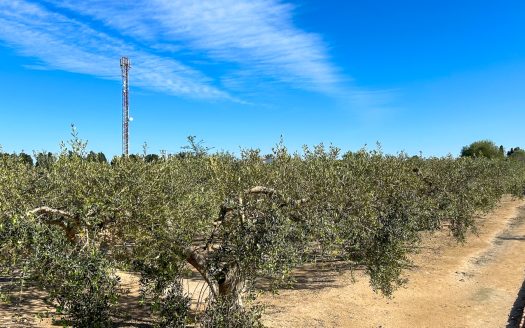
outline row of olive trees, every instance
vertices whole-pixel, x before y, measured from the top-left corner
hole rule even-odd
[[[409,255],[414,252],[421,236],[420,232],[447,228],[459,240],[464,240],[469,230],[476,228],[473,213],[491,210],[504,193],[524,194],[525,168],[520,162],[477,158],[427,158],[385,155],[378,151],[363,151],[341,155],[337,148],[305,148],[301,154],[291,154],[282,144],[275,148],[270,161],[262,161],[259,150],[246,150],[238,157],[225,153],[207,154],[202,147],[186,156],[175,156],[151,162],[129,158],[115,158],[113,165],[85,159],[83,142],[75,138],[48,166],[31,166],[18,158],[4,157],[0,159],[0,271],[34,281],[48,292],[57,309],[68,315],[73,326],[109,326],[119,293],[116,269],[132,270],[140,275],[145,298],[155,311],[159,326],[178,327],[197,323],[206,327],[245,327],[258,325],[258,314],[246,303],[254,294],[262,277],[274,287],[290,282],[292,269],[298,265],[317,259],[337,259],[367,271],[372,288],[389,296],[404,281],[403,270],[410,265]],[[199,274],[208,286],[208,305],[203,313],[190,312],[188,291],[182,290],[181,281],[190,268]]]

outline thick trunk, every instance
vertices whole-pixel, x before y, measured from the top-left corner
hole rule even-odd
[[[218,285],[219,296],[229,298],[239,306],[243,306],[242,298],[242,294],[244,290],[244,280],[241,276],[237,266],[233,265],[224,269],[223,272],[224,276],[219,280]]]
[[[237,265],[232,265],[228,266],[222,270],[222,275],[216,283],[215,279],[208,273],[206,266],[206,259],[196,248],[189,248],[185,251],[187,258],[187,262],[195,268],[201,275],[206,282],[210,289],[211,294],[215,297],[222,297],[230,299],[237,305],[243,307],[242,295],[245,283],[239,273]]]

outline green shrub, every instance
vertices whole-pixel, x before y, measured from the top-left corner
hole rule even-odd
[[[112,326],[112,307],[116,304],[119,294],[119,279],[115,274],[109,262],[94,248],[72,249],[65,242],[61,245],[49,239],[47,244],[36,244],[35,255],[31,260],[31,264],[33,272],[32,278],[49,293],[49,298],[57,310],[57,314],[66,315],[61,318],[75,327],[89,327],[100,328]]]
[[[185,328],[189,320],[189,308],[191,299],[186,295],[185,295],[182,287],[178,282],[170,286],[167,291],[165,296],[160,300],[157,313],[159,320],[157,327],[162,328]]]
[[[257,307],[244,307],[240,306],[235,302],[227,297],[221,297],[211,302],[203,314],[200,319],[200,323],[203,328],[262,328],[264,327],[261,322],[261,308]]]
[[[487,140],[483,140],[474,142],[468,146],[463,147],[461,151],[461,157],[483,157],[491,159],[500,158],[504,158],[504,153],[503,148],[498,147],[493,141]]]

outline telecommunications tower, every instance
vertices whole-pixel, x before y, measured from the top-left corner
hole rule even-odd
[[[129,148],[129,123],[130,119],[129,112],[129,90],[128,83],[129,69],[131,68],[131,64],[130,60],[126,57],[121,57],[120,62],[121,69],[122,75],[122,153],[124,156],[128,156]]]

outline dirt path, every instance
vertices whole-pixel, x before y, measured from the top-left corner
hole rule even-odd
[[[347,272],[337,276],[327,274],[311,272],[312,283],[317,288],[282,291],[278,296],[265,296],[262,301],[268,305],[265,322],[269,327],[380,327],[384,328],[411,327],[515,327],[512,323],[508,325],[509,316],[525,278],[525,211],[519,208],[525,206],[525,201],[505,198],[494,212],[480,219],[480,236],[470,236],[466,245],[458,245],[446,234],[436,235],[426,240],[421,253],[414,256],[415,268],[408,273],[409,281],[405,288],[396,291],[392,299],[385,298],[372,292],[367,279],[362,273],[355,273],[356,282],[352,284],[351,274]]]

